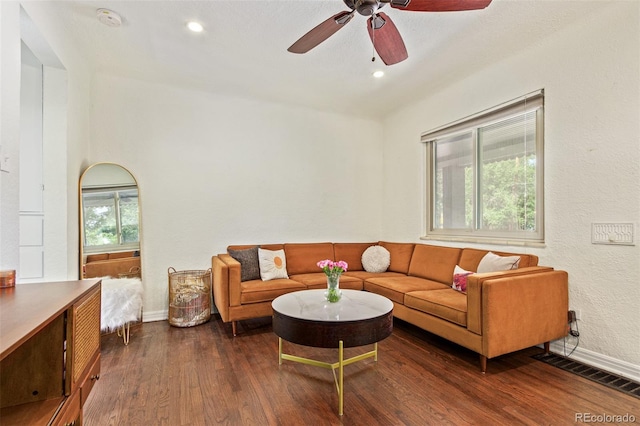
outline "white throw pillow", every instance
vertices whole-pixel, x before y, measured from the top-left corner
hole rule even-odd
[[[390,252],[385,248],[381,246],[377,245],[368,247],[363,253],[361,260],[365,271],[375,273],[385,272],[390,264]]]
[[[488,252],[482,259],[479,264],[477,270],[478,273],[482,273],[493,272],[517,269],[520,261],[520,256],[501,256],[497,255],[492,252]]]
[[[286,267],[286,261],[285,254],[283,249],[274,251],[258,248],[258,255],[261,279],[264,281],[281,278],[288,278]]]

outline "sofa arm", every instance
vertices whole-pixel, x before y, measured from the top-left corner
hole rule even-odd
[[[214,255],[211,260],[212,264],[212,276],[213,298],[214,303],[224,322],[229,322],[229,314],[228,267],[219,256]]]
[[[551,267],[535,266],[511,270],[487,273],[469,275],[467,283],[467,326],[468,330],[479,335],[483,334],[482,312],[482,286],[485,281],[500,278],[505,278],[538,273],[553,270]]]
[[[212,257],[213,290],[214,302],[224,322],[229,322],[229,310],[230,306],[240,306],[241,283],[240,285],[240,263],[228,254],[220,254]]]
[[[564,271],[549,271],[511,277],[486,280],[482,286],[482,319],[483,355],[490,358],[561,338],[567,335],[568,287],[568,274]]]

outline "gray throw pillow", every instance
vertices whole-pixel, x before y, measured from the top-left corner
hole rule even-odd
[[[241,264],[241,281],[247,281],[261,278],[258,256],[258,245],[249,249],[237,250],[228,249],[228,253]]]

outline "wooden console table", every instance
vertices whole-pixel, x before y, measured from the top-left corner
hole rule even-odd
[[[101,283],[99,279],[32,284],[20,284],[14,287],[0,289],[0,422],[3,426],[14,425],[80,425],[82,421],[82,407],[99,376],[100,370],[100,319]]]

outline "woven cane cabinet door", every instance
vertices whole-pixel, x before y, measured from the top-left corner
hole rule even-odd
[[[69,348],[70,372],[66,394],[71,394],[80,388],[81,402],[84,403],[95,381],[99,379],[100,333],[101,293],[99,287],[86,296],[72,307],[68,324]]]

